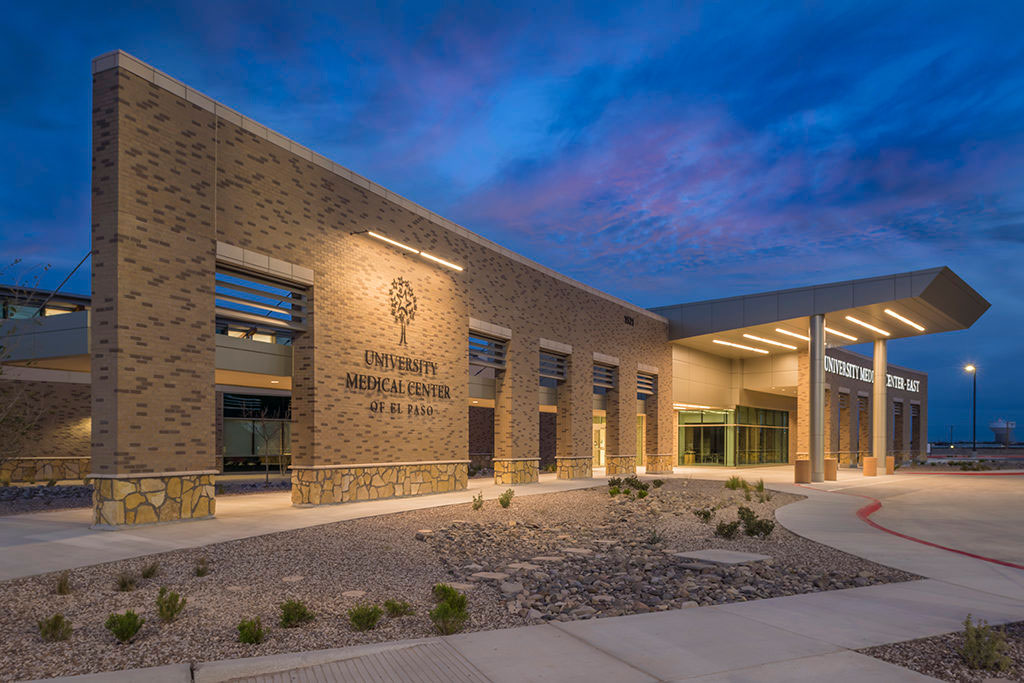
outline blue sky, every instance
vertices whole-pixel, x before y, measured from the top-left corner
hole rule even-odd
[[[90,59],[121,47],[198,89],[401,194],[553,268],[641,305],[650,306],[948,265],[994,304],[972,330],[890,343],[890,361],[930,372],[930,436],[969,438],[969,381],[959,368],[968,360],[979,364],[979,424],[1000,416],[1024,420],[1021,368],[1024,261],[1024,3],[884,3],[831,1],[792,3],[582,3],[533,9],[506,4],[346,3],[305,4],[204,2],[157,6],[35,2],[7,9],[0,31],[0,111],[7,159],[0,169],[1,259],[54,265],[42,282],[53,286],[89,250]],[[88,276],[82,272],[67,289],[88,292]]]

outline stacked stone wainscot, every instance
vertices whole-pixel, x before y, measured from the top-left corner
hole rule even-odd
[[[209,518],[215,515],[215,470],[195,472],[175,473],[158,473],[134,475],[89,475],[94,487],[93,498],[94,526],[98,528],[120,528],[124,526]]]
[[[498,485],[511,485],[537,482],[539,478],[539,458],[495,458],[493,462],[494,468],[494,482]]]
[[[673,471],[673,466],[677,456],[670,454],[648,454],[646,457],[646,474],[671,474]]]
[[[606,455],[606,474],[609,476],[614,476],[622,474],[635,474],[636,470],[636,455]]]
[[[578,457],[562,457],[556,459],[557,467],[557,479],[573,479],[592,478],[593,474],[593,461],[592,456],[580,456]]]
[[[90,457],[61,456],[63,457],[25,457],[13,458],[0,464],[0,480],[15,482],[45,482],[51,480],[73,480],[82,479],[88,474],[90,465]]]
[[[449,461],[309,466],[292,466],[292,504],[298,506],[306,506],[330,504],[447,492],[466,489],[468,485],[468,460]]]

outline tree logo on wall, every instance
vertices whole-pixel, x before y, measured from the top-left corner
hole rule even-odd
[[[401,327],[400,345],[406,345],[406,327],[414,319],[417,308],[417,301],[410,282],[400,277],[394,279],[391,283],[389,294],[392,317]]]

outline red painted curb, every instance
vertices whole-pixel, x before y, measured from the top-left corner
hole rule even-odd
[[[858,509],[855,515],[871,527],[898,537],[928,546],[988,562],[1024,571],[1024,565],[987,557],[973,553],[945,546],[889,529],[870,519],[871,515],[882,507],[880,500],[863,494],[849,493],[842,491],[825,491],[829,493],[833,493],[864,498],[872,502]],[[821,490],[802,484],[794,485],[814,490]]]
[[[926,472],[928,471],[904,471],[899,474],[935,475],[979,476],[1024,476],[1024,472],[987,472],[965,471],[960,472],[946,471]]]

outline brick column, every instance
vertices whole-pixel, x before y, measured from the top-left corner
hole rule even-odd
[[[506,369],[498,374],[495,385],[495,403],[494,426],[495,433],[494,470],[495,484],[522,483],[526,480],[537,481],[539,474],[539,430],[538,389],[539,345],[536,339],[527,340],[521,335],[514,335],[508,344]],[[519,480],[509,482],[510,478]]]
[[[558,385],[557,392],[558,415],[556,456],[557,460],[557,479],[589,478],[593,476],[592,448],[593,402],[592,368],[590,362],[581,362],[577,359],[583,354],[578,353],[568,356],[566,379]]]
[[[216,127],[213,115],[117,66],[93,74],[92,266],[91,361],[92,384],[92,462],[94,525],[105,528],[210,517],[215,513],[213,476],[216,472],[214,298],[215,248],[214,207]],[[180,144],[186,134],[190,144]]]
[[[616,372],[616,386],[606,394],[607,438],[606,462],[608,474],[636,473],[636,391],[637,374],[635,368],[621,363]]]

